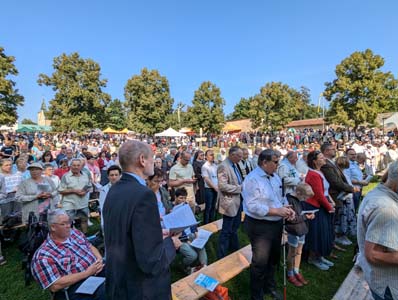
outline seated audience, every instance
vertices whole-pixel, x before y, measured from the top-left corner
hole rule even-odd
[[[71,220],[65,211],[58,209],[48,214],[49,235],[46,241],[37,250],[33,258],[31,267],[33,275],[43,289],[47,289],[56,294],[53,300],[65,300],[65,294],[63,289],[67,288],[68,296],[70,300],[81,300],[86,299],[97,300],[101,300],[105,299],[104,285],[102,284],[96,291],[94,295],[77,294],[76,291],[86,278],[92,276],[101,275],[104,265],[102,257],[98,250],[90,244],[83,234],[79,231],[71,228]]]

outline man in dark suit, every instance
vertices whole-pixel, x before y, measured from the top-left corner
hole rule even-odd
[[[108,300],[164,300],[171,299],[171,283],[169,266],[175,256],[176,250],[181,244],[177,237],[169,237],[167,231],[161,229],[159,213],[155,194],[145,185],[145,178],[154,174],[153,154],[149,145],[138,141],[126,141],[119,150],[119,161],[123,171],[121,179],[111,187],[105,201],[103,214],[106,251],[106,292]]]

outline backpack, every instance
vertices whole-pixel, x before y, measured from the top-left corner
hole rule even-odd
[[[46,239],[49,232],[48,225],[44,217],[40,216],[39,222],[34,212],[30,212],[28,222],[28,228],[21,237],[19,244],[19,248],[23,255],[22,263],[22,267],[25,271],[24,274],[25,282],[25,286],[29,285],[32,277],[30,265],[35,252],[42,244]]]

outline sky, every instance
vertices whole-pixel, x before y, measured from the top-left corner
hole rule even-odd
[[[109,80],[104,90],[114,98],[124,99],[124,88],[128,79],[140,73],[142,68],[156,69],[168,79],[175,106],[179,101],[190,105],[194,94],[202,82],[209,80],[218,86],[226,102],[224,113],[229,114],[242,97],[254,96],[267,82],[280,81],[296,89],[306,85],[310,90],[313,103],[317,105],[319,95],[324,89],[324,83],[335,79],[335,67],[344,59],[354,52],[369,49],[386,59],[383,71],[391,71],[397,78],[398,68],[398,41],[396,17],[398,1],[346,0],[254,0],[250,1],[224,0],[168,0],[147,0],[143,1],[125,0],[70,0],[66,1],[42,0],[14,0],[1,3],[2,19],[0,30],[0,44],[5,50],[6,55],[14,56],[19,75],[11,78],[15,81],[20,92],[25,98],[25,105],[18,109],[20,120],[27,118],[37,121],[37,115],[43,98],[48,105],[54,94],[51,87],[39,86],[37,80],[40,72],[51,76],[53,59],[63,53],[70,54],[77,51],[82,58],[90,58],[100,64],[102,78]]]

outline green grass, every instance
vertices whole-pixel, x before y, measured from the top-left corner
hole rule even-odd
[[[352,267],[353,246],[347,248],[347,252],[338,252],[339,257],[335,266],[328,271],[321,271],[314,267],[303,262],[302,265],[302,273],[311,282],[308,286],[297,288],[288,283],[287,288],[287,299],[320,300],[327,300],[332,298]],[[8,263],[0,268],[0,300],[46,300],[50,299],[49,293],[40,289],[38,285],[33,281],[30,286],[24,287],[23,272],[21,268],[21,260],[22,256],[15,243],[7,246],[4,250]],[[229,288],[229,293],[233,300],[249,300],[249,271],[246,270],[224,285]],[[206,247],[209,260],[209,265],[216,260],[216,254],[218,238],[218,234],[213,234]],[[173,282],[185,276],[181,260],[177,258],[172,265],[172,278]],[[282,263],[277,271],[277,282],[279,291],[283,292],[283,266]],[[239,231],[239,238],[242,247],[249,243],[248,237],[241,228]],[[98,227],[96,225],[89,228],[92,234]]]

